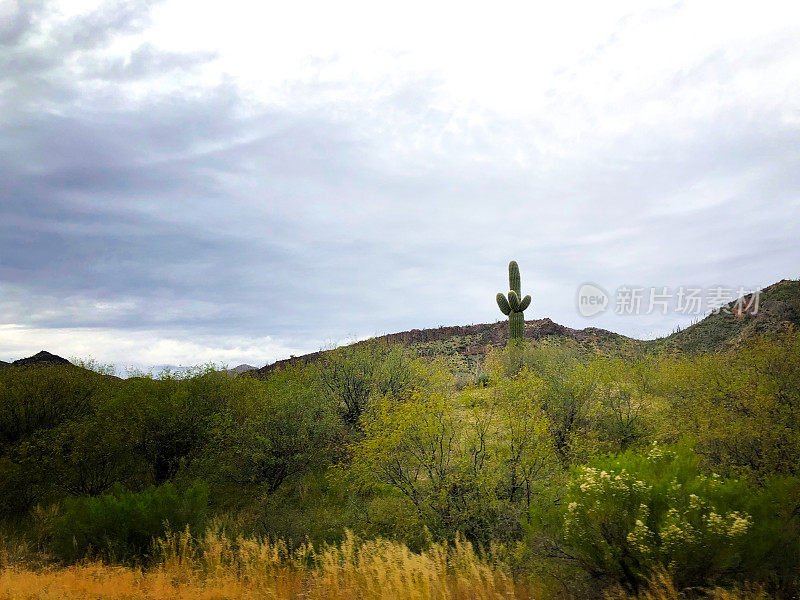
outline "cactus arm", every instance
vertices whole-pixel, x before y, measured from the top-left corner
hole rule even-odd
[[[531,297],[530,295],[526,295],[521,301],[520,303],[519,310],[521,312],[527,309],[529,306],[531,302]]]
[[[520,312],[520,303],[518,294],[514,290],[510,290],[508,294],[508,302],[513,312]]]
[[[497,303],[502,313],[507,316],[511,313],[511,308],[504,294],[498,293],[496,297]]]
[[[510,289],[515,292],[519,298],[521,295],[521,281],[519,269],[518,265],[516,261],[511,261],[509,264],[509,279]]]

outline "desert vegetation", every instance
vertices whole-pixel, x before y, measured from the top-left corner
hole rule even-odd
[[[260,378],[207,367],[120,379],[91,364],[3,368],[0,372],[0,598],[263,598],[539,598],[562,597],[721,598],[796,597],[800,570],[800,334],[790,328],[754,336],[721,352],[685,353],[632,344],[607,352],[567,339],[516,341],[491,351],[468,378],[456,377],[446,362],[397,344],[368,343],[337,349],[306,365],[287,367]]]

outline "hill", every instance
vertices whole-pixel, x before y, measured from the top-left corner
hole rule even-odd
[[[478,364],[493,347],[503,347],[508,340],[508,326],[506,320],[493,323],[462,326],[442,326],[437,328],[419,329],[385,335],[358,342],[354,345],[378,342],[403,345],[413,350],[420,356],[443,357],[455,371],[468,371]],[[526,339],[536,340],[548,338],[573,340],[585,347],[604,352],[615,353],[626,347],[638,347],[641,341],[598,328],[573,329],[557,323],[548,318],[526,321],[524,335]],[[260,368],[254,374],[262,377],[286,367],[312,363],[322,358],[328,350],[324,350],[275,362]]]
[[[357,579],[399,560],[407,571],[393,571],[391,581],[418,581],[431,590],[431,572],[459,585],[461,597],[512,597],[464,587],[459,565],[486,583],[494,575],[474,561],[489,547],[507,587],[532,583],[522,597],[598,598],[646,584],[651,572],[675,579],[664,599],[716,585],[759,586],[750,598],[796,598],[800,567],[800,331],[790,331],[797,318],[797,283],[781,282],[766,289],[758,312],[745,314],[734,306],[670,337],[643,342],[598,329],[572,329],[544,319],[526,323],[526,338],[560,342],[498,353],[494,367],[451,375],[446,366],[407,360],[404,347],[467,366],[506,341],[507,323],[415,330],[382,336],[391,347],[338,351],[334,360],[306,369],[285,369],[262,379],[202,367],[163,377],[108,378],[94,362],[0,369],[0,585],[23,566],[44,577],[65,571],[76,590],[75,568],[97,582],[99,565],[122,571],[127,564],[136,587],[149,568],[162,584],[168,564],[176,567],[175,576],[198,582],[209,573],[219,573],[226,588],[261,571],[270,583],[308,564],[331,578],[332,588],[321,588],[317,578],[290,589],[254,588],[251,595],[283,597],[352,597],[354,588],[341,575],[349,560]],[[736,346],[751,335],[790,327],[789,334]],[[36,365],[65,360],[42,352],[18,363]],[[435,552],[444,565],[419,568],[421,553]],[[684,350],[729,348],[733,351],[707,353],[700,361]],[[236,540],[227,539],[221,524],[233,524]],[[381,554],[387,543],[398,544],[392,554]],[[324,352],[292,360],[312,362]],[[62,598],[49,582],[41,589]],[[380,593],[389,583],[367,584]]]
[[[19,367],[24,366],[53,365],[68,365],[72,363],[64,358],[43,350],[34,355],[13,361],[11,363],[0,361],[0,368],[7,366],[15,366]]]
[[[678,351],[692,353],[724,350],[737,345],[756,335],[778,331],[787,327],[800,328],[800,280],[782,280],[761,290],[758,300],[758,308],[755,312],[739,310],[734,302],[729,303],[719,312],[711,314],[694,324],[669,336],[648,342],[649,348],[671,352]]]

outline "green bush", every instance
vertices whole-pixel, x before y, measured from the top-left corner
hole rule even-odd
[[[0,453],[38,431],[55,427],[66,422],[80,419],[91,412],[94,397],[106,384],[98,374],[68,365],[55,365],[51,366],[27,367],[12,366],[0,369]]]
[[[576,468],[567,489],[563,513],[564,540],[572,553],[590,574],[611,578],[634,592],[656,568],[666,569],[681,588],[713,585],[754,576],[746,571],[747,564],[755,565],[753,552],[776,546],[762,536],[779,533],[774,522],[779,517],[765,505],[774,504],[769,491],[759,492],[741,481],[700,474],[696,456],[689,450],[664,448],[654,445],[647,453],[630,452],[597,459],[588,466]],[[751,513],[759,504],[759,524]]]
[[[166,530],[181,530],[188,526],[197,532],[204,527],[207,513],[208,490],[205,484],[197,483],[180,493],[171,483],[149,488],[140,492],[133,492],[118,488],[112,493],[90,498],[70,498],[65,501],[64,510],[54,523],[52,533],[52,550],[62,559],[73,560],[92,555],[100,555],[112,560],[134,561],[147,558],[152,548],[153,539],[164,534]]]
[[[374,395],[389,395],[395,397],[405,396],[415,387],[423,383],[412,354],[402,346],[384,344],[377,341],[338,348],[326,354],[320,364],[319,377],[323,397],[338,407],[342,421],[350,427],[357,427],[362,414],[366,408],[370,397]]]
[[[159,380],[149,377],[131,377],[118,386],[113,402],[119,413],[125,415],[135,451],[150,466],[153,484],[159,485],[174,478],[183,465],[190,463],[201,453],[216,415],[234,400],[248,382],[205,368],[200,368],[187,374],[162,373]]]
[[[747,498],[747,512],[752,515],[753,526],[747,542],[747,548],[741,570],[751,580],[763,583],[776,597],[793,598],[800,596],[800,478],[792,476],[778,476],[768,479],[758,493]]]
[[[257,487],[270,494],[275,492],[286,479],[299,476],[321,466],[327,466],[330,459],[329,445],[334,437],[338,418],[328,403],[319,402],[313,391],[310,379],[303,371],[295,368],[288,368],[272,375],[268,381],[245,380],[250,389],[216,415],[202,456],[197,459],[197,472],[214,483],[219,482],[233,483],[253,489]]]

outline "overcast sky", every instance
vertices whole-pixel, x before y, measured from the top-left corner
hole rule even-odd
[[[800,11],[798,2],[409,2],[199,2],[192,0],[89,2],[1,1],[0,6],[0,359],[13,360],[44,348],[66,357],[89,357],[121,367],[212,362],[257,365],[347,340],[403,330],[502,320],[493,295],[508,288],[507,263],[512,257],[521,264],[523,291],[534,297],[526,318],[549,318],[572,327],[598,326],[636,337],[664,335],[695,317],[678,314],[580,316],[574,303],[579,285],[592,281],[613,293],[620,285],[760,287],[800,275]]]

